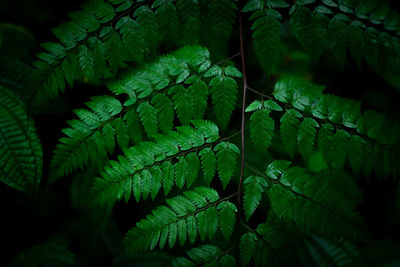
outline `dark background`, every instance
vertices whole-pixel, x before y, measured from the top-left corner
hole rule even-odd
[[[76,219],[78,215],[70,206],[69,199],[69,188],[70,180],[66,178],[56,183],[52,188],[38,199],[33,199],[5,185],[0,182],[0,209],[1,219],[0,235],[2,242],[0,265],[7,262],[21,250],[44,241],[65,227],[65,222]],[[359,70],[354,62],[350,60],[346,65],[344,71],[331,66],[330,57],[325,55],[317,63],[311,64],[310,72],[316,82],[327,85],[327,92],[347,97],[363,100],[364,107],[376,109],[387,113],[398,119],[400,115],[400,90],[389,86],[382,78],[375,74],[364,62]],[[73,0],[48,0],[44,1],[24,0],[0,0],[0,23],[10,23],[20,26],[25,32],[24,42],[17,43],[21,52],[20,56],[26,62],[32,62],[36,53],[40,51],[39,43],[56,40],[49,29],[68,19],[67,13],[75,9],[85,1]],[[363,180],[359,182],[365,196],[365,201],[359,209],[365,216],[375,239],[391,239],[395,241],[400,240],[399,191],[398,183],[391,180],[382,180],[372,177],[369,181]],[[44,171],[45,177],[52,152],[61,134],[61,129],[66,127],[66,120],[73,118],[71,109],[83,106],[90,96],[106,92],[104,88],[97,88],[85,86],[84,90],[78,86],[75,90],[67,90],[65,96],[67,107],[64,112],[52,114],[34,116],[44,150]],[[122,234],[138,220],[132,211],[133,206],[120,203],[114,210],[114,217]],[[251,86],[258,87],[261,74],[259,69],[249,68],[249,78]],[[237,36],[233,36],[230,50],[232,55],[239,51]],[[96,255],[104,265],[111,264],[112,257],[108,256],[101,256],[101,251]],[[391,1],[393,7],[399,10],[400,1]],[[239,123],[239,114],[235,114],[233,125]],[[250,26],[245,17],[245,26],[247,33]],[[255,97],[250,94],[248,102]],[[77,246],[76,250],[83,249]]]

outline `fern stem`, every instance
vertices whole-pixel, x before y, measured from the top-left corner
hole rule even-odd
[[[270,96],[260,92],[250,87],[247,87],[247,89],[255,93],[256,94],[261,95],[259,96],[265,97],[269,99],[274,99],[274,98]]]
[[[248,86],[247,85],[247,80],[244,49],[243,25],[242,16],[240,12],[239,14],[240,39],[240,50],[242,70],[243,80],[243,99],[242,103],[241,126],[241,166],[239,183],[238,188],[238,198],[237,203],[238,211],[237,215],[240,221],[242,211],[241,204],[241,193],[243,180],[243,176],[245,159],[245,113],[246,103],[246,94]],[[236,250],[237,266],[240,266],[239,240],[239,233],[237,230],[236,235],[237,235],[236,242]]]
[[[240,52],[236,53],[236,54],[225,59],[215,63],[215,65],[218,65],[230,60],[236,57],[241,55],[241,53]]]

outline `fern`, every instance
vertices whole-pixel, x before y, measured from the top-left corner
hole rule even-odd
[[[23,191],[29,194],[34,194],[38,192],[40,183],[42,176],[42,172],[43,158],[41,145],[33,120],[26,112],[26,107],[18,97],[8,89],[0,86],[0,130],[1,140],[0,173],[0,180],[13,188]]]
[[[388,236],[397,219],[395,189],[400,171],[400,127],[396,113],[397,94],[387,89],[399,88],[400,52],[400,16],[393,2],[370,0],[250,0],[246,1],[228,0],[88,0],[79,9],[68,14],[68,19],[53,30],[53,41],[43,43],[35,61],[30,58],[35,46],[24,51],[19,47],[29,46],[16,32],[25,30],[0,24],[0,179],[9,186],[29,194],[29,219],[38,217],[51,220],[58,232],[56,242],[48,241],[20,253],[9,265],[99,265],[103,259],[112,260],[115,266],[136,265],[208,266],[365,266],[370,259],[377,266],[379,259],[370,250],[381,237]],[[73,109],[74,116],[57,135],[58,124],[47,121],[53,113],[68,115],[80,95],[86,107]],[[355,77],[343,90],[338,90],[342,77]],[[378,93],[370,88],[377,79],[383,89]],[[53,135],[59,138],[55,149],[51,147]],[[53,155],[47,167],[48,152],[53,149]],[[63,183],[54,184],[60,177],[66,177]],[[26,197],[17,197],[18,203],[24,203]],[[323,80],[328,86],[318,85]]]
[[[316,150],[320,150],[326,163],[335,169],[342,169],[349,164],[356,174],[360,174],[360,169],[364,168],[364,172],[368,177],[373,169],[380,176],[398,175],[398,165],[386,164],[386,168],[382,168],[382,157],[398,158],[399,144],[399,135],[393,131],[399,127],[383,115],[371,110],[361,111],[361,104],[356,101],[322,93],[323,87],[315,85],[300,79],[284,78],[276,83],[273,94],[276,100],[289,108],[280,119],[280,136],[287,153],[292,159],[297,151],[301,154],[304,160],[308,162],[310,155]],[[258,148],[264,146],[260,142],[267,142],[273,138],[274,121],[269,118],[269,126],[263,126],[267,130],[260,131],[261,127],[250,124],[252,131],[253,141],[260,140],[255,144]],[[254,111],[253,117],[262,112],[269,115],[270,111],[267,106],[256,100],[247,107],[247,111]],[[283,111],[276,102],[269,102],[274,104],[274,111]],[[257,123],[261,124],[264,119],[258,119]]]
[[[282,44],[280,35],[281,21],[282,17],[279,12],[272,8],[283,8],[289,6],[285,2],[273,1],[256,1],[250,1],[244,6],[243,11],[246,12],[253,12],[250,19],[254,21],[252,25],[253,35],[252,33],[253,41],[253,45],[258,58],[266,72],[269,74],[276,72],[277,67],[282,56]]]
[[[203,245],[196,248],[186,251],[189,258],[179,257],[172,261],[172,266],[188,266],[211,265],[216,265],[225,267],[226,266],[233,266],[236,262],[235,258],[225,252],[222,252],[218,247],[211,245]]]
[[[157,135],[154,142],[143,142],[136,146],[125,149],[125,156],[119,156],[117,161],[111,160],[102,173],[101,178],[96,179],[94,186],[94,190],[100,202],[114,201],[116,199],[121,199],[124,195],[126,202],[132,193],[135,197],[136,201],[139,201],[141,195],[145,201],[155,181],[155,179],[164,186],[164,193],[168,194],[174,183],[180,190],[185,184],[189,188],[199,175],[200,162],[197,151],[203,149],[212,147],[215,142],[219,142],[212,148],[216,152],[217,167],[222,184],[225,188],[233,174],[233,170],[236,160],[235,153],[238,153],[238,149],[234,144],[218,141],[219,138],[217,126],[207,121],[194,121],[195,129],[189,126],[181,126],[177,128],[178,132],[171,132],[167,135]],[[152,193],[153,198],[157,195],[157,190]]]
[[[256,247],[257,235],[251,232],[247,232],[249,233],[246,233],[241,237],[240,244],[241,261],[243,265],[247,265],[253,256],[255,252]]]
[[[119,100],[111,96],[97,97],[87,104],[91,111],[81,110],[74,111],[81,120],[74,120],[70,122],[71,128],[63,130],[69,138],[62,138],[52,160],[54,179],[68,174],[77,169],[87,166],[90,162],[94,162],[100,159],[105,160],[113,153],[116,144],[115,137],[121,149],[142,139],[132,132],[146,132],[149,137],[154,137],[161,129],[165,134],[172,129],[175,114],[173,108],[175,109],[178,117],[183,124],[188,124],[191,119],[203,117],[205,105],[207,100],[208,90],[206,83],[199,77],[195,75],[190,76],[190,68],[195,68],[204,72],[211,65],[208,51],[196,46],[183,48],[172,54],[161,58],[156,62],[137,71],[122,80],[110,84],[110,91],[116,95],[124,94],[128,96],[126,101],[122,105]],[[199,114],[191,114],[194,103],[199,107]],[[104,141],[93,144],[92,138],[102,138]],[[231,83],[237,87],[236,81],[229,77]],[[143,129],[138,124],[138,117],[142,121]],[[147,99],[151,97],[151,101],[138,101],[138,99]],[[237,70],[233,67],[233,74],[238,76]],[[223,179],[227,180],[231,174],[226,174]],[[132,135],[127,138],[125,129]],[[225,125],[230,118],[225,116]],[[233,97],[225,92],[223,96]],[[187,88],[184,84],[190,84]],[[176,85],[172,85],[173,80]],[[172,94],[172,98],[167,97]],[[216,106],[221,104],[216,102]]]
[[[264,178],[262,177],[253,176],[249,176],[244,182],[244,197],[243,195],[244,201],[244,210],[246,215],[247,221],[251,215],[252,215],[259,204],[261,200],[262,194],[264,191],[264,187],[267,187],[268,185]]]
[[[131,249],[138,250],[154,249],[157,245],[162,249],[167,243],[170,248],[174,247],[178,238],[182,247],[186,242],[187,235],[191,243],[195,243],[197,232],[203,242],[207,238],[211,239],[214,235],[218,227],[218,220],[227,221],[232,221],[234,217],[221,211],[218,215],[217,206],[225,203],[232,206],[224,198],[220,199],[217,192],[212,189],[204,187],[199,187],[191,191],[184,192],[184,196],[179,196],[166,200],[169,207],[161,206],[156,209],[149,215],[128,232],[125,238],[124,242],[128,244]]]
[[[336,177],[341,177],[342,186],[337,180],[333,184],[335,174],[323,174],[312,177],[306,173],[304,169],[293,167],[286,170],[278,164],[272,163],[267,170],[267,175],[272,179],[277,179],[275,183],[271,188],[269,192],[269,196],[272,208],[278,216],[284,220],[292,221],[299,227],[307,231],[312,230],[322,233],[327,232],[331,232],[330,228],[334,228],[348,238],[362,238],[362,228],[357,228],[362,224],[362,220],[359,215],[353,212],[354,207],[361,201],[360,193],[353,194],[357,191],[357,186],[352,183],[350,179],[342,174]],[[352,195],[348,195],[339,189],[345,185],[352,187]],[[329,203],[324,199],[329,198]],[[278,177],[276,174],[283,173]],[[340,187],[335,190],[335,186]],[[285,163],[286,168],[289,166]],[[340,222],[341,226],[337,227]]]
[[[54,242],[48,241],[47,242],[34,246],[30,248],[26,249],[17,255],[7,266],[32,266],[32,267],[44,265],[59,266],[72,266],[76,264],[75,255],[63,245]]]

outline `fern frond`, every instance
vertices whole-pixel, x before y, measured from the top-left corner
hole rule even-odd
[[[212,245],[201,245],[201,246],[185,251],[189,258],[182,257],[178,257],[171,262],[172,266],[178,267],[183,266],[218,266],[225,267],[232,266],[236,264],[235,258],[228,254],[229,250],[225,252],[221,251],[219,247]]]
[[[237,16],[236,12],[237,8],[235,1],[229,0],[211,0],[207,2],[207,13],[206,22],[209,26],[205,34],[207,34],[207,38],[206,38],[208,46],[213,53],[212,54],[225,58],[227,55],[229,41],[233,28],[236,16]]]
[[[243,198],[244,210],[246,215],[246,219],[249,220],[250,217],[258,206],[261,200],[264,190],[268,185],[264,178],[262,177],[254,176],[250,176],[244,180],[244,193]]]
[[[176,4],[177,9],[180,22],[182,26],[181,31],[182,30],[180,43],[184,45],[191,44],[195,44],[199,43],[200,39],[201,29],[201,18],[200,9],[199,5],[197,1],[187,0],[178,0]]]
[[[297,247],[299,257],[303,265],[312,266],[312,265],[317,266],[331,265],[338,266],[365,266],[365,263],[361,259],[355,245],[350,242],[341,239],[337,241],[333,242],[321,237],[314,235],[304,238],[298,242]]]
[[[227,186],[233,176],[235,170],[236,162],[236,157],[240,152],[237,146],[231,143],[225,142],[220,142],[214,149],[214,151],[218,153],[216,153],[217,163],[217,170],[224,189]]]
[[[165,194],[168,194],[174,183],[178,188],[182,188],[185,184],[188,188],[197,179],[200,169],[200,163],[198,150],[212,148],[215,142],[217,142],[213,150],[217,152],[217,167],[223,186],[226,186],[232,176],[236,160],[237,147],[231,143],[225,142],[219,142],[218,128],[210,122],[202,121],[194,121],[195,129],[189,126],[183,126],[177,127],[177,132],[171,132],[167,135],[157,135],[154,142],[143,142],[136,146],[125,149],[125,156],[119,156],[117,161],[110,160],[110,166],[106,166],[100,177],[96,179],[93,189],[100,202],[105,202],[117,199],[121,199],[124,194],[130,196],[132,190],[138,202],[142,193],[146,197],[151,190],[151,184],[155,184],[152,171],[148,172],[148,168],[158,168],[154,170],[157,174],[156,180],[160,180],[158,167],[162,172],[162,176],[161,181],[163,185]],[[143,184],[144,174],[147,182]],[[126,183],[135,185],[126,187]],[[152,197],[155,197],[156,193],[154,191]]]
[[[247,232],[241,237],[240,242],[240,249],[241,263],[245,266],[248,264],[253,257],[255,253],[256,248],[257,236],[255,233],[251,232]]]
[[[251,28],[253,32],[252,36],[253,40],[253,45],[257,56],[262,66],[268,75],[275,72],[282,58],[283,46],[280,35],[280,31],[282,26],[280,20],[282,17],[279,12],[271,8],[287,7],[285,2],[281,1],[281,3],[268,1],[266,6],[263,1],[249,1],[243,9],[244,12],[249,11],[254,11],[249,19],[254,20]]]
[[[160,38],[158,21],[155,14],[151,9],[144,5],[137,8],[132,16],[136,19],[141,30],[141,34],[146,38],[141,37],[144,41],[145,46],[149,51],[153,51],[157,48],[158,44]]]
[[[68,174],[97,160],[104,160],[113,153],[117,141],[119,147],[123,148],[131,144],[135,144],[143,140],[142,129],[152,138],[161,131],[165,134],[172,129],[175,116],[174,108],[179,118],[183,124],[188,124],[193,118],[203,118],[207,104],[208,88],[205,82],[197,74],[205,71],[211,66],[209,51],[199,46],[191,46],[179,49],[173,53],[160,58],[159,60],[129,74],[123,79],[109,84],[109,89],[116,95],[127,94],[127,99],[122,105],[116,98],[109,96],[93,98],[91,102],[86,103],[92,111],[79,109],[74,111],[81,120],[74,120],[70,122],[71,128],[64,129],[64,133],[69,137],[60,139],[60,143],[54,153],[52,164],[52,170],[54,179]],[[230,72],[236,76],[241,74],[232,66]],[[192,113],[194,106],[198,112]],[[166,93],[172,94],[172,100]],[[142,123],[143,127],[139,125],[139,118]],[[191,77],[190,72],[195,72]],[[206,179],[212,179],[209,175]],[[94,144],[92,140],[97,140]]]
[[[302,117],[300,113],[292,109],[290,109],[281,117],[280,122],[280,133],[283,144],[287,152],[292,159],[297,149],[296,134],[299,128],[300,124],[300,120],[298,119]]]
[[[44,265],[45,266],[73,266],[77,264],[74,254],[68,249],[64,245],[55,243],[50,241],[46,242],[24,250],[17,255],[7,266],[11,267],[24,266],[32,267]]]
[[[233,78],[225,76],[217,76],[210,81],[209,86],[210,86],[212,102],[214,106],[214,112],[222,129],[226,128],[229,122],[233,110],[235,105],[238,93],[238,84]]]
[[[183,32],[181,40],[183,44],[198,43],[200,35],[200,9],[197,2],[182,0],[175,4],[171,1],[155,2],[150,9],[143,1],[135,4],[130,0],[122,3],[99,0],[93,0],[84,4],[80,10],[73,12],[70,16],[72,20],[63,24],[52,30],[60,43],[48,43],[42,44],[46,51],[38,54],[38,59],[34,64],[37,69],[44,74],[41,88],[32,100],[37,103],[56,96],[65,89],[65,83],[72,87],[75,80],[80,80],[84,82],[92,82],[112,77],[111,73],[115,73],[118,68],[127,66],[124,62],[143,62],[145,54],[152,55],[162,40],[166,41],[171,39],[178,40],[176,33]],[[194,38],[193,30],[198,32],[197,42],[193,42]],[[167,20],[163,19],[168,16]]]
[[[217,162],[215,154],[211,148],[203,148],[199,153],[200,158],[201,156],[201,161],[205,183],[208,187],[210,185],[215,175],[216,169],[216,162]]]
[[[273,266],[295,266],[299,262],[292,256],[295,254],[294,243],[297,239],[297,233],[292,229],[283,224],[279,218],[272,212],[268,213],[266,222],[259,224],[254,232],[257,234],[257,239],[256,248],[253,259],[255,264],[262,266],[264,265]]]
[[[204,187],[199,187],[191,191],[184,192],[183,196],[179,196],[166,200],[168,207],[161,206],[152,211],[152,214],[143,219],[139,222],[127,234],[124,240],[125,245],[134,250],[153,250],[158,244],[162,249],[168,240],[170,248],[174,247],[175,243],[179,239],[181,245],[185,245],[187,237],[189,237],[189,241],[193,243],[196,239],[197,231],[202,241],[207,238],[212,239],[218,227],[218,217],[217,206],[226,202],[226,199],[220,199],[217,192],[212,189]],[[224,215],[222,219],[226,220],[228,216]],[[227,205],[234,205],[227,202]]]
[[[138,112],[144,128],[146,132],[150,137],[154,137],[158,132],[158,119],[156,109],[147,101],[143,102],[138,106],[137,111]]]
[[[157,8],[155,12],[159,25],[159,32],[161,35],[163,41],[168,44],[174,44],[177,42],[179,35],[179,27],[180,29],[179,19],[176,7],[173,3],[173,0],[168,0],[166,1],[154,1],[152,8]]]
[[[351,99],[341,98],[337,96],[322,94],[323,87],[314,85],[312,83],[295,79],[286,78],[277,82],[275,86],[274,95],[277,100],[292,107],[281,118],[280,130],[283,143],[287,151],[292,158],[297,149],[306,161],[313,151],[318,127],[318,149],[322,152],[324,160],[333,168],[343,169],[348,163],[357,175],[363,168],[368,176],[373,169],[378,176],[398,176],[398,168],[389,162],[383,167],[382,157],[397,158],[400,145],[399,125],[395,122],[389,120],[383,115],[371,110],[361,111],[361,103]],[[372,142],[373,147],[370,153],[365,153],[366,142]],[[254,109],[259,108],[254,105]]]
[[[273,185],[269,192],[269,196],[272,208],[277,215],[285,221],[289,223],[293,223],[299,227],[304,231],[315,231],[329,236],[335,233],[353,239],[361,239],[365,238],[363,219],[353,210],[361,200],[361,194],[359,189],[353,181],[343,173],[336,173],[322,172],[312,176],[303,169],[298,167],[292,167],[286,170],[287,166],[281,167],[275,163],[268,167],[267,174],[272,179],[276,179],[278,173],[283,173],[278,178],[278,182]],[[342,188],[348,188],[344,192]]]
[[[265,109],[261,109],[263,110],[258,110],[253,113],[250,118],[251,119],[250,126],[251,138],[257,150],[262,151],[266,151],[270,147],[274,133],[275,124],[273,119],[270,116],[270,111]]]
[[[0,168],[0,180],[13,188],[23,191],[29,194],[33,194],[37,192],[39,188],[40,181],[42,177],[43,157],[41,144],[37,133],[33,119],[26,113],[26,107],[16,95],[7,89],[0,86]]]
[[[316,139],[317,129],[319,125],[316,121],[311,118],[305,118],[300,125],[297,138],[299,151],[305,161],[307,162],[309,157],[313,151]]]
[[[108,154],[112,154],[115,147],[115,136],[121,145],[127,145],[126,135],[122,136],[123,132],[119,131],[124,128],[126,122],[121,119],[114,120],[115,116],[121,113],[122,109],[121,103],[116,99],[110,96],[100,96],[96,97],[92,97],[90,102],[85,103],[91,110],[82,109],[74,110],[80,120],[73,120],[68,122],[71,128],[64,128],[62,132],[68,136],[60,139],[51,162],[51,166],[53,174],[51,183],[57,178],[69,174],[76,169],[86,167],[90,162],[94,162],[104,160]]]
[[[325,51],[329,48],[343,67],[347,47],[359,68],[363,59],[379,74],[384,75],[387,73],[398,73],[399,52],[395,48],[399,41],[399,37],[396,31],[398,24],[397,20],[392,18],[398,17],[398,12],[394,9],[391,10],[387,2],[383,2],[378,5],[375,1],[324,1],[318,5],[308,5],[315,1],[296,1],[290,10],[291,17],[290,21],[293,32],[303,47],[307,51],[316,59]],[[382,62],[389,62],[382,69]]]
[[[232,233],[234,229],[236,219],[236,215],[237,209],[235,205],[229,202],[223,202],[217,206],[218,212],[220,229],[222,233],[226,240],[229,240]]]

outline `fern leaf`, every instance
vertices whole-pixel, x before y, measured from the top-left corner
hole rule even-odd
[[[317,130],[315,129],[319,127],[319,124],[314,120],[310,118],[305,118],[300,125],[297,137],[298,147],[300,153],[305,161],[308,162],[309,157],[314,149],[315,141]]]
[[[51,162],[51,168],[52,176],[49,183],[54,182],[57,178],[68,174],[79,168],[83,168],[91,162],[101,161],[107,158],[107,154],[112,154],[115,146],[115,140],[114,136],[117,135],[117,141],[124,145],[128,142],[125,135],[121,136],[124,132],[120,132],[124,122],[120,121],[113,121],[114,117],[122,112],[122,105],[118,100],[110,96],[91,97],[91,101],[85,103],[91,110],[78,109],[74,111],[80,120],[75,120],[69,121],[70,128],[63,129],[64,134],[68,136],[60,139]],[[112,125],[118,129],[117,133],[112,126]]]
[[[152,213],[137,223],[135,227],[128,232],[124,240],[125,245],[135,250],[141,250],[154,249],[159,242],[162,248],[166,241],[167,232],[164,228],[168,228],[168,243],[170,248],[174,247],[178,238],[181,245],[185,245],[187,237],[193,242],[195,238],[194,232],[196,228],[194,224],[196,224],[199,234],[203,241],[207,235],[210,239],[214,235],[218,225],[218,214],[215,206],[225,201],[220,200],[218,194],[210,188],[201,187],[193,189],[197,199],[200,195],[207,204],[208,209],[199,208],[192,199],[190,194],[185,194],[185,196],[178,196],[167,200],[168,207],[161,206],[152,211]],[[192,220],[193,216],[196,216],[196,221]]]
[[[130,139],[129,138],[128,129],[125,123],[122,118],[116,118],[118,119],[114,120],[113,125],[114,126],[116,139],[120,147],[123,148],[127,147],[129,144]],[[109,149],[110,153],[112,153],[111,151],[115,150],[113,149]],[[106,142],[109,143],[115,143],[113,142]]]
[[[159,34],[159,28],[158,21],[155,14],[154,13],[151,9],[144,5],[139,7],[135,10],[135,11],[133,15],[137,20],[137,21],[140,26],[141,32],[146,38],[144,38],[146,47],[151,51],[154,51],[158,44],[160,35]]]
[[[343,266],[355,264],[362,266],[366,264],[361,260],[360,261],[359,253],[356,248],[355,245],[350,242],[343,240],[342,239],[336,242],[333,242],[324,238],[314,235],[304,239],[299,246],[303,247],[305,251],[303,252],[304,258],[301,258],[304,264],[311,263],[320,266],[330,264],[334,264],[338,266]],[[306,257],[309,258],[306,262]]]
[[[274,161],[268,165],[266,172],[267,176],[268,176],[273,179],[278,179],[280,175],[286,171],[291,164],[291,162],[290,161],[282,160],[276,160]]]
[[[282,49],[283,45],[281,41],[280,35],[280,31],[281,25],[280,21],[271,14],[270,9],[260,10],[253,13],[251,17],[254,21],[251,28],[253,31],[252,35],[254,48],[259,61],[260,61],[261,65],[267,73],[267,74],[271,74],[275,72],[279,63],[280,63],[282,56]]]
[[[204,215],[207,219],[207,229],[206,231],[209,239],[212,239],[216,232],[218,228],[218,213],[215,207],[209,207],[204,213]]]
[[[357,64],[360,69],[362,57],[364,56],[365,52],[365,44],[363,31],[361,30],[362,24],[360,21],[354,21],[349,25],[348,32],[349,36],[351,36],[351,38],[349,38],[349,49],[353,58]]]
[[[250,261],[254,255],[256,247],[257,236],[255,233],[249,232],[243,235],[240,240],[240,251],[241,261],[244,266],[246,266]]]
[[[169,94],[173,94],[173,97],[174,107],[181,124],[188,124],[193,117],[193,104],[194,104],[192,96],[189,90],[183,86],[181,85],[176,85],[170,89]]]
[[[199,43],[200,37],[201,21],[200,8],[197,2],[190,0],[178,0],[176,6],[178,13],[181,26],[181,44],[194,44]]]
[[[206,83],[196,76],[192,76],[187,79],[186,79],[185,83],[190,85],[187,89],[191,95],[192,99],[192,106],[191,108],[197,112],[193,112],[193,118],[196,119],[202,119],[206,110],[209,91],[207,86]]]
[[[229,122],[237,97],[238,91],[238,87],[237,82],[233,79],[229,77],[224,76],[220,76],[212,79],[209,84],[211,89],[211,96],[215,114],[222,129],[226,128]]]
[[[336,131],[334,138],[334,145],[333,143],[334,149],[334,160],[332,163],[332,167],[336,168],[343,169],[344,166],[347,160],[348,144],[348,142],[350,135],[349,133],[343,130],[340,129]]]
[[[126,124],[127,129],[130,140],[135,144],[139,143],[143,138],[143,131],[141,127],[140,119],[137,113],[133,110],[128,110],[123,117],[123,119]]]
[[[217,160],[217,170],[221,181],[224,189],[225,188],[226,188],[234,173],[236,162],[236,154],[240,154],[239,150],[236,145],[230,143],[222,142],[221,142],[214,149],[214,151],[218,153],[216,154]]]
[[[287,152],[292,159],[297,149],[297,132],[300,126],[300,122],[298,118],[302,116],[295,110],[289,110],[281,117],[280,122],[280,133],[283,144]]]
[[[347,35],[348,35],[348,25],[335,17],[329,22],[328,29],[328,37],[330,41],[331,45],[331,51],[342,68],[343,69],[346,58],[346,55],[348,43]]]
[[[235,263],[235,259],[231,256],[222,252],[217,246],[211,245],[201,245],[201,246],[185,251],[189,258],[178,257],[171,262],[172,266],[176,267],[181,266],[186,266],[190,267],[195,266],[202,266],[206,265],[215,266],[223,266],[221,267],[233,266]]]
[[[175,178],[174,169],[171,163],[172,162],[167,161],[167,162],[162,163],[161,167],[163,174],[164,177],[163,182],[164,194],[166,195],[170,192],[172,187],[175,182]]]
[[[226,56],[228,50],[227,49],[229,41],[229,38],[232,32],[236,16],[236,11],[237,9],[235,1],[225,0],[211,0],[207,2],[208,11],[206,22],[209,26],[207,32],[212,37],[207,39],[210,49],[214,55]]]
[[[218,212],[219,221],[220,229],[226,240],[230,240],[229,239],[233,231],[235,223],[237,209],[235,205],[229,202],[223,202],[217,206]]]
[[[177,127],[177,132],[171,132],[167,135],[156,135],[155,142],[142,142],[138,145],[124,149],[124,156],[119,156],[117,161],[111,160],[102,173],[100,178],[96,178],[93,187],[94,196],[99,203],[109,202],[121,199],[124,194],[125,188],[126,180],[132,179],[132,187],[136,202],[142,197],[146,199],[150,193],[153,199],[160,190],[160,183],[163,187],[165,196],[170,192],[174,183],[178,188],[182,188],[186,184],[188,188],[194,183],[198,176],[200,171],[200,163],[198,152],[194,152],[194,148],[200,147],[204,148],[210,148],[214,146],[213,142],[217,142],[219,138],[216,125],[208,121],[194,121],[195,128],[188,126],[183,126]],[[228,182],[233,174],[233,168],[238,150],[236,146],[230,143],[224,142],[220,142],[215,146],[214,150],[218,152],[220,156],[226,155],[226,158],[221,158],[219,161],[222,165],[218,168],[218,154],[217,155],[217,167],[221,176]]]
[[[263,103],[261,101],[257,100],[253,101],[245,110],[245,112],[251,112],[262,109],[263,107]]]
[[[94,57],[92,53],[86,46],[82,46],[79,55],[79,59],[80,67],[86,81],[90,81],[93,80],[94,76]]]
[[[199,153],[200,158],[201,156],[201,161],[203,172],[205,183],[208,187],[211,183],[215,175],[216,167],[216,162],[217,162],[215,153],[213,152],[211,148],[203,148]]]
[[[147,134],[151,137],[155,136],[156,133],[157,135],[158,129],[158,119],[157,115],[156,110],[150,103],[146,101],[147,102],[143,102],[138,106],[137,111],[139,114],[145,130]]]
[[[187,168],[187,174],[186,181],[187,187],[190,187],[196,179],[198,177],[200,169],[200,161],[196,153],[192,152],[194,153],[190,153],[186,156]]]
[[[115,29],[119,30],[121,37],[121,41],[123,46],[127,48],[127,50],[134,60],[142,61],[143,55],[143,49],[145,44],[142,40],[142,34],[140,26],[138,22],[128,16],[121,18],[116,24]],[[119,65],[118,60],[112,60],[117,62],[116,64],[112,64],[117,66]],[[110,41],[115,43],[115,39]],[[117,46],[118,44],[113,43]]]
[[[337,174],[321,173],[313,177],[301,168],[293,167],[283,172],[279,179],[279,183],[273,185],[270,190],[269,195],[272,207],[276,214],[282,219],[294,222],[297,226],[306,231],[316,231],[320,233],[331,235],[340,234],[352,239],[358,239],[362,238],[365,230],[365,226],[362,219],[358,214],[354,212],[354,209],[361,199],[358,195],[353,195],[346,192],[360,192],[359,188],[348,176]],[[352,190],[348,191],[351,186]]]
[[[251,119],[250,127],[251,137],[255,147],[261,151],[264,151],[269,148],[272,142],[274,131],[275,125],[274,120],[269,116],[271,111],[263,109],[264,110],[258,110],[253,113],[250,119]]]
[[[311,13],[309,9],[301,7],[298,7],[290,19],[290,23],[293,31],[296,37],[307,52],[311,54],[313,59],[318,59],[322,53],[326,46],[327,37],[327,26],[329,21],[328,17],[320,13]]]
[[[158,7],[155,2],[152,6],[152,8],[157,8],[155,13],[159,24],[159,31],[161,35],[164,42],[168,44],[174,43],[178,40],[179,26],[179,19],[177,11],[175,5],[171,2],[174,2],[169,0],[167,1],[162,1]]]
[[[1,153],[0,160],[0,180],[15,189],[23,191],[29,194],[33,194],[37,192],[42,175],[42,168],[43,160],[41,144],[33,121],[26,113],[26,108],[22,102],[10,91],[0,86],[0,144],[0,149]]]
[[[321,150],[324,160],[328,163],[330,163],[334,161],[334,151],[333,140],[334,138],[333,127],[331,124],[327,123],[322,125],[318,133],[318,145],[320,150]]]
[[[181,189],[184,186],[185,182],[185,178],[187,177],[188,173],[187,171],[188,169],[187,163],[185,157],[181,157],[178,162],[174,166],[175,180],[177,187]]]
[[[247,221],[250,217],[252,215],[259,204],[261,200],[262,196],[262,194],[264,191],[264,187],[268,186],[264,178],[255,176],[249,176],[244,182],[244,192],[243,199],[244,209]]]

